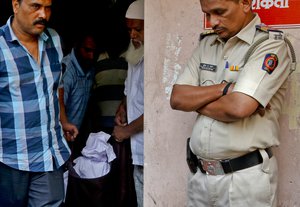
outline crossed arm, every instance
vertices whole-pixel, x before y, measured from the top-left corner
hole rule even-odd
[[[233,83],[229,89],[227,94],[223,96],[223,90],[227,83],[223,83],[210,86],[200,86],[182,85],[174,84],[170,102],[172,108],[177,110],[188,111],[196,111],[201,114],[220,121],[225,122],[234,122],[249,116],[258,111],[260,107],[258,102],[253,98],[245,94],[238,92],[232,92],[234,85]]]

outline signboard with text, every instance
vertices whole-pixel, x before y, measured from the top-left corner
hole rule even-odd
[[[291,28],[300,27],[300,0],[253,0],[252,3],[252,8],[254,12],[258,13],[260,17],[262,22],[269,26],[275,27],[278,28]],[[209,23],[206,18],[206,14],[205,16],[204,27],[205,29],[209,29],[210,27]]]

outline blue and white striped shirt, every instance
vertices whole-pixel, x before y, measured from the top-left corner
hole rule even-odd
[[[64,99],[66,114],[69,122],[76,125],[77,128],[79,129],[82,123],[86,110],[90,95],[90,91],[93,83],[94,75],[94,68],[86,68],[86,74],[83,70],[79,64],[77,58],[76,58],[74,49],[73,48],[70,54],[63,58],[62,63],[66,65],[66,69],[62,77],[63,86],[64,90]]]
[[[62,128],[59,122],[59,113],[58,88],[61,76],[61,60],[63,56],[59,36],[54,30],[50,29],[45,30],[40,36],[38,44],[39,50],[40,64],[38,64],[28,51],[19,41],[13,32],[11,26],[12,16],[3,27],[0,28],[0,162],[19,170],[37,172],[51,171],[64,164],[70,155],[70,151],[66,142],[63,136]]]

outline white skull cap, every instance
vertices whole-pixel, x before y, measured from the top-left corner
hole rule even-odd
[[[126,13],[125,17],[129,19],[135,19],[144,20],[144,0],[137,0],[133,2],[132,2],[128,8]]]

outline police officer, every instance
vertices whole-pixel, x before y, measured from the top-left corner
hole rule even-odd
[[[197,111],[198,116],[191,135],[190,147],[192,151],[198,158],[198,171],[190,178],[188,190],[188,206],[202,207],[215,206],[223,207],[272,206],[277,206],[276,199],[278,173],[276,160],[272,152],[271,147],[279,145],[279,117],[287,87],[286,81],[291,71],[292,62],[287,44],[281,31],[270,30],[261,24],[259,16],[251,11],[251,0],[200,0],[201,7],[211,24],[213,31],[201,35],[199,44],[173,88],[170,103],[173,109],[185,111]]]

